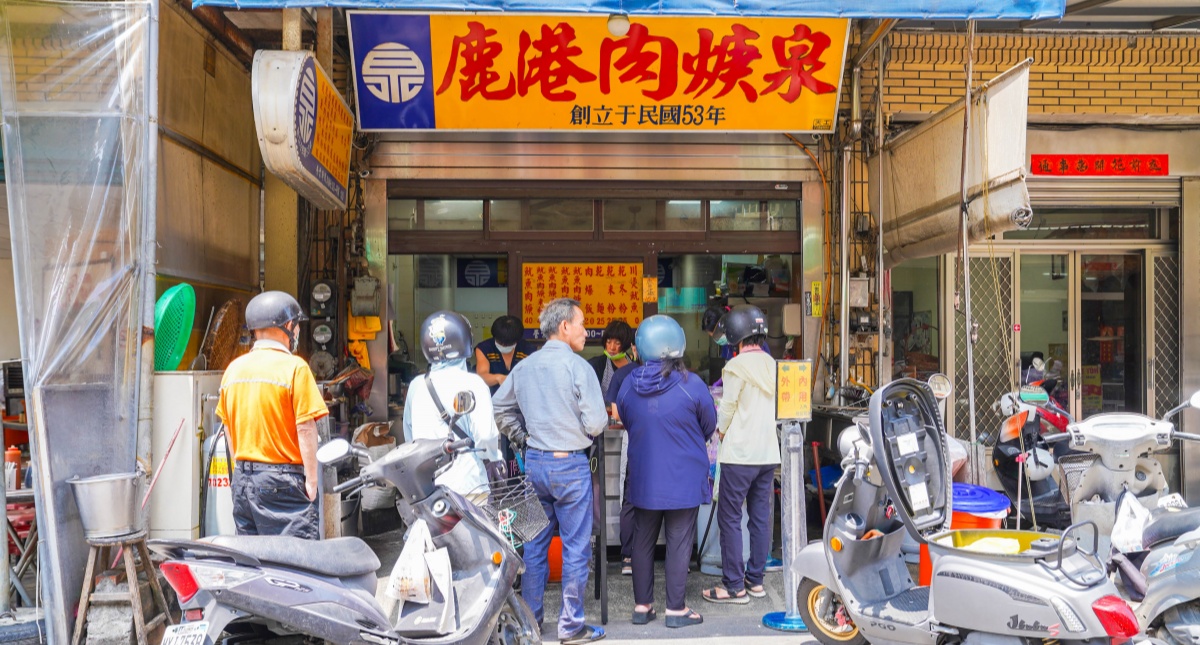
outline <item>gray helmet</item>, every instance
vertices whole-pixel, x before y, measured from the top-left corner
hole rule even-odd
[[[639,354],[646,360],[658,360],[670,358],[683,358],[686,347],[686,338],[684,330],[673,318],[665,315],[654,315],[644,320],[638,328],[636,334],[635,341]]]
[[[308,320],[297,300],[289,294],[281,291],[267,291],[253,297],[246,306],[245,314],[246,329],[253,330],[276,327],[281,328],[287,323],[293,321],[303,321]]]
[[[462,315],[452,311],[442,310],[432,314],[422,323],[419,334],[419,340],[423,355],[431,365],[453,360],[468,358],[472,347],[472,330],[470,322]]]
[[[767,334],[766,316],[759,308],[752,305],[743,304],[734,307],[722,317],[713,333],[713,339],[718,340],[723,336],[729,346],[735,346],[751,336]]]

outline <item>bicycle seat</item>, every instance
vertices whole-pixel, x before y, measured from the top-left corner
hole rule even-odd
[[[375,573],[381,565],[379,559],[363,540],[353,537],[342,537],[318,541],[286,536],[215,536],[204,540],[213,544],[245,553],[263,562],[301,569],[333,577],[343,578]]]

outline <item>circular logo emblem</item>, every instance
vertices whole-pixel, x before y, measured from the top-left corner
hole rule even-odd
[[[440,316],[430,321],[428,332],[429,337],[433,342],[437,346],[443,345],[446,341],[446,327],[448,322],[444,316]]]
[[[491,277],[491,272],[486,262],[476,260],[467,264],[464,270],[464,277],[466,282],[474,287],[481,287],[487,284]]]
[[[307,150],[311,148],[316,126],[317,99],[316,74],[314,66],[310,60],[304,67],[301,74],[296,105],[296,112],[297,134],[301,148]]]
[[[403,44],[390,42],[378,45],[368,53],[364,61],[360,77],[370,93],[378,99],[392,104],[408,102],[418,95],[425,81],[425,66],[416,53]]]

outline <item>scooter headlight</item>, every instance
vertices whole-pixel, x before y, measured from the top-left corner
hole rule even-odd
[[[1081,619],[1077,614],[1064,599],[1054,596],[1051,600],[1051,604],[1059,616],[1063,626],[1068,632],[1081,632],[1085,631],[1086,627]]]

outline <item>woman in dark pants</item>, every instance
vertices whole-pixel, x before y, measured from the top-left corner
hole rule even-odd
[[[660,529],[666,524],[666,626],[679,627],[702,623],[704,618],[686,605],[686,583],[699,506],[711,502],[706,442],[715,430],[717,417],[712,397],[702,379],[687,372],[682,359],[687,342],[682,328],[670,317],[659,315],[646,319],[638,329],[636,343],[647,364],[634,370],[622,385],[615,404],[629,434],[628,493],[634,508],[634,529],[631,547],[635,603],[632,622],[641,625],[654,619],[654,551]]]

